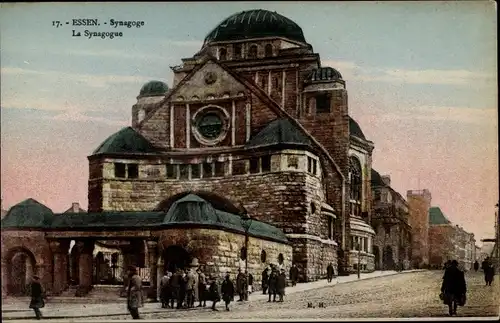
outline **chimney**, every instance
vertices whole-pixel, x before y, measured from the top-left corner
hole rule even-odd
[[[74,213],[78,213],[80,209],[80,207],[78,202],[73,202],[72,205],[72,212]]]
[[[383,182],[384,183],[388,186],[390,186],[391,181],[390,176],[391,175],[385,175],[381,176],[381,178]]]

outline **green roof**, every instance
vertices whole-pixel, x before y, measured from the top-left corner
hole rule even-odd
[[[139,96],[151,96],[164,95],[168,90],[169,89],[167,84],[161,81],[157,81],[155,80],[147,83],[142,86],[144,87],[141,88]]]
[[[310,146],[312,141],[299,129],[291,123],[289,119],[277,119],[269,124],[252,138],[249,141],[245,146],[248,148],[255,148],[261,146],[268,146],[281,144],[300,145]]]
[[[157,151],[149,141],[131,127],[126,127],[117,132],[106,139],[93,153],[93,155],[102,154],[112,154],[135,153],[156,153]]]
[[[182,225],[205,226],[232,230],[242,234],[245,232],[240,216],[230,213],[215,209],[209,202],[194,194],[190,194],[173,203],[167,212],[162,211],[140,212],[126,212],[112,211],[96,213],[65,213],[55,214],[47,207],[31,199],[22,202],[12,207],[2,222],[2,228],[33,228],[57,230],[86,230],[90,229],[99,230],[105,230],[125,228],[149,228],[149,229]],[[269,224],[255,220],[252,220],[248,233],[252,236],[288,243],[286,236],[280,229]]]
[[[259,9],[253,10],[243,11],[232,15],[224,20],[207,35],[204,42],[204,46],[210,42],[223,41],[229,41],[268,37],[281,37],[305,43],[306,42],[301,28],[293,21],[277,13],[266,10]]]
[[[446,224],[451,224],[451,221],[448,220],[439,207],[431,207],[429,210],[429,224],[433,225]]]
[[[355,120],[350,117],[349,118],[349,125],[350,135],[352,135],[362,139],[366,140],[366,138],[361,129],[359,125]]]
[[[322,68],[314,69],[308,77],[308,81],[312,82],[325,81],[329,81],[342,79],[342,76],[339,71],[331,67],[320,67]]]
[[[35,200],[30,198],[17,204],[10,208],[10,209],[1,221],[2,227],[10,227],[27,228],[44,227],[50,224],[54,216],[52,210]]]

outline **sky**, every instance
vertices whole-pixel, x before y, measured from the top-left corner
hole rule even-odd
[[[322,65],[335,67],[343,75],[349,95],[349,113],[360,125],[366,137],[374,142],[373,169],[391,176],[391,186],[405,197],[407,190],[428,189],[432,192],[432,206],[439,206],[450,220],[476,235],[477,240],[494,236],[494,207],[498,200],[498,148],[496,10],[495,3],[486,1],[432,2],[273,2],[71,3],[1,4],[0,15],[1,79],[1,191],[4,209],[28,198],[34,198],[57,212],[66,211],[74,201],[87,208],[88,155],[110,135],[131,123],[131,109],[142,85],[150,80],[160,80],[172,85],[173,75],[170,66],[181,65],[181,59],[192,56],[201,48],[205,36],[225,18],[236,12],[258,8],[275,11],[295,21],[303,30],[306,39],[321,56]],[[120,31],[124,36],[111,39],[72,37],[73,30],[83,32],[88,31]],[[71,26],[71,20],[81,18],[98,18],[102,26]],[[144,26],[111,28],[109,20],[144,21]],[[64,24],[57,29],[52,21],[60,21]]]

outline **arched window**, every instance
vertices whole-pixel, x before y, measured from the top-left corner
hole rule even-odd
[[[249,49],[248,56],[248,58],[253,59],[257,58],[258,49],[257,45],[251,45]]]
[[[284,261],[284,257],[282,253],[281,252],[278,256],[278,262],[281,266],[282,265]]]
[[[265,57],[272,57],[273,55],[273,46],[271,44],[267,44],[265,47]]]
[[[242,45],[240,44],[235,44],[233,48],[233,58],[236,59],[240,59],[242,56]]]
[[[262,250],[261,255],[261,262],[264,263],[266,262],[267,258],[267,254],[265,250]]]
[[[349,160],[349,170],[350,192],[349,196],[350,200],[350,215],[360,216],[361,214],[362,187],[362,172],[361,165],[359,161],[356,157],[351,156]]]
[[[240,258],[241,260],[245,260],[247,256],[247,251],[245,247],[243,247],[242,249],[241,247],[240,254]]]
[[[227,58],[227,52],[225,48],[220,48],[219,51],[219,60],[226,60]]]

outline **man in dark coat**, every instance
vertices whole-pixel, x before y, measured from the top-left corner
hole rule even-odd
[[[140,319],[139,313],[138,309],[144,305],[144,300],[142,292],[142,279],[138,276],[137,270],[135,266],[129,266],[128,271],[129,283],[127,293],[127,307],[133,319]]]
[[[230,302],[235,299],[234,298],[235,288],[233,283],[230,278],[230,273],[228,272],[223,282],[221,287],[222,299],[223,299],[225,303],[226,311],[229,311],[229,306]]]
[[[490,260],[488,256],[482,263],[481,268],[483,270],[485,283],[487,287],[489,285],[490,271]]]
[[[220,301],[220,298],[219,287],[217,283],[217,279],[212,275],[210,275],[208,279],[209,286],[207,298],[212,301],[212,307],[211,307],[213,311],[217,311],[216,307],[216,303]]]
[[[252,274],[248,274],[248,294],[252,293],[253,291],[253,286],[254,278]],[[248,297],[247,298],[248,300]]]
[[[477,260],[475,261],[473,266],[475,271],[477,272],[479,268],[479,264]]]
[[[179,289],[177,301],[177,309],[180,309],[186,306],[186,289],[187,281],[186,272],[183,270],[180,271]]]
[[[245,294],[247,290],[246,277],[241,271],[241,269],[239,269],[238,272],[238,274],[236,278],[236,292],[238,293],[239,297],[238,303],[239,302],[241,302],[245,300]]]
[[[177,303],[177,304],[176,308],[180,308],[182,305],[182,301],[179,305],[179,297],[180,293],[181,283],[183,279],[182,274],[180,269],[177,269],[175,273],[171,278],[170,282],[171,292],[171,307],[174,308],[174,299]]]
[[[271,294],[273,297],[273,302],[277,301],[276,300],[277,288],[277,271],[273,268],[269,277],[269,282],[268,284],[269,288],[268,290],[269,298],[268,302],[271,302]]]
[[[329,284],[332,280],[334,275],[334,269],[332,263],[329,263],[328,267],[327,265],[327,281]]]
[[[457,305],[461,306],[465,305],[465,299],[467,288],[464,274],[465,273],[458,268],[458,263],[455,259],[450,263],[450,267],[446,269],[443,279],[443,282],[441,288],[441,292],[443,296],[443,300],[445,304],[449,306],[449,312],[450,316],[457,313]]]
[[[276,281],[276,289],[277,293],[279,296],[279,302],[283,302],[283,297],[285,294],[286,280],[286,276],[284,268],[283,270],[282,268],[281,273],[278,274]]]
[[[207,289],[207,280],[205,275],[202,270],[203,269],[198,269],[198,293],[199,303],[198,307],[206,307]]]
[[[169,306],[170,301],[171,297],[171,289],[170,285],[171,273],[166,271],[160,282],[160,299],[162,304],[162,308],[168,308]]]
[[[269,279],[269,268],[265,268],[262,273],[262,280],[261,285],[262,283],[262,290],[264,295],[267,294]]]
[[[33,276],[33,280],[31,284],[30,285],[30,293],[31,299],[29,307],[33,309],[35,313],[37,321],[38,320],[40,320],[42,316],[41,313],[40,308],[43,308],[45,304],[44,299],[44,292],[38,276]]]
[[[298,269],[296,265],[297,264],[293,264],[291,268],[290,267],[290,272],[289,274],[292,286],[295,286],[297,282],[298,278],[298,273],[299,275]]]

